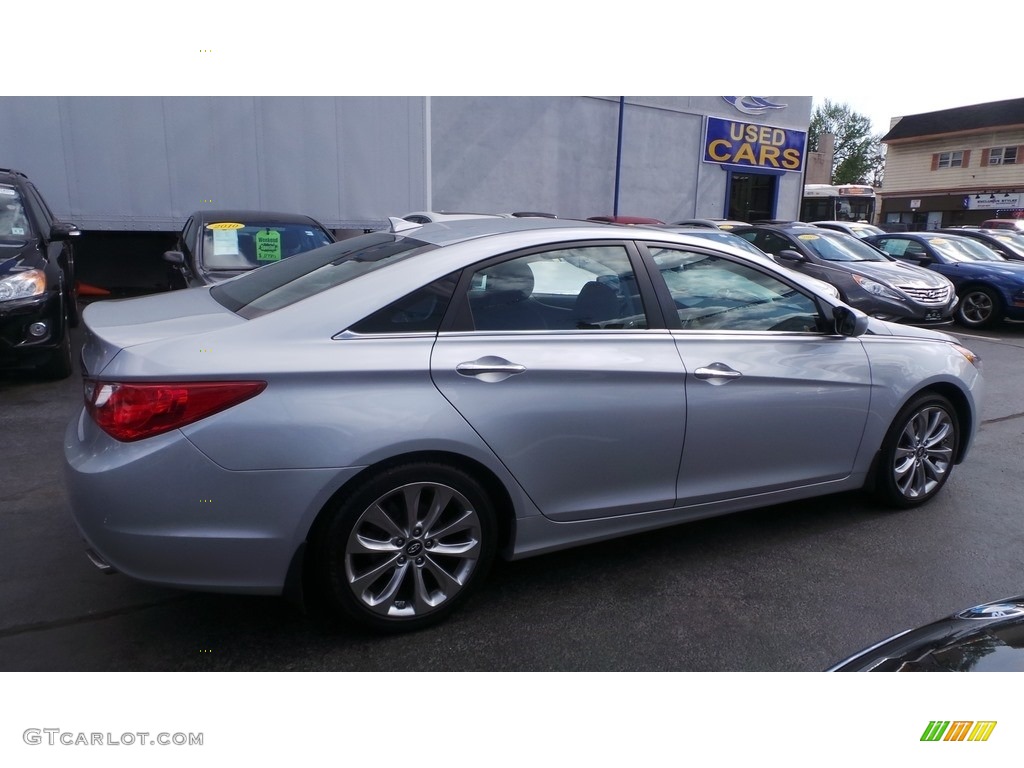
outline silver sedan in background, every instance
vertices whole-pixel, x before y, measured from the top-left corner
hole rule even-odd
[[[978,425],[982,383],[979,360],[947,334],[870,319],[788,270],[723,244],[657,229],[543,219],[488,218],[421,225],[394,220],[394,231],[368,234],[282,260],[220,285],[90,306],[84,314],[84,407],[65,435],[66,474],[75,518],[95,564],[147,582],[180,588],[272,594],[302,590],[338,614],[379,631],[414,629],[440,620],[465,601],[496,556],[514,559],[734,511],[867,487],[888,507],[910,507],[932,499],[967,453]]]

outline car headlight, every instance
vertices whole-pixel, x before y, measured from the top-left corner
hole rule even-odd
[[[982,367],[981,359],[980,356],[960,344],[951,342],[950,346],[963,356],[980,371]]]
[[[860,287],[873,296],[882,297],[899,300],[904,299],[901,295],[892,289],[880,283],[865,277],[854,274],[853,279]]]
[[[33,297],[44,293],[46,289],[46,280],[45,273],[38,269],[32,269],[3,277],[0,281],[0,301],[6,301]]]

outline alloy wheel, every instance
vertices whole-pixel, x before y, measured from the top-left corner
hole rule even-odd
[[[450,486],[433,482],[419,482],[401,486],[382,495],[359,514],[348,537],[344,557],[345,577],[354,597],[372,614],[392,618],[417,618],[437,610],[457,596],[469,582],[481,558],[483,535],[480,515],[466,496]]]
[[[943,408],[934,405],[923,408],[915,413],[905,425],[895,447],[892,471],[895,484],[901,494],[908,500],[920,499],[929,496],[942,484],[952,465],[956,433],[950,414]]]

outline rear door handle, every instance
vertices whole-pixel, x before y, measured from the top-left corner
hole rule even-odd
[[[461,376],[474,377],[487,382],[496,382],[501,381],[509,377],[527,371],[526,367],[495,356],[486,356],[473,361],[464,362],[457,365],[456,370]]]

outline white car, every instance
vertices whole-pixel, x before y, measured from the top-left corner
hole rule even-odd
[[[862,238],[874,235],[884,234],[886,232],[879,227],[863,222],[841,221],[817,221],[811,223],[815,226],[842,232],[860,238]]]

